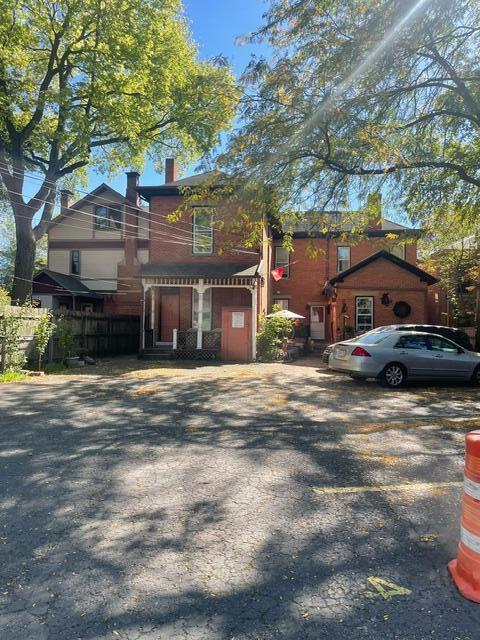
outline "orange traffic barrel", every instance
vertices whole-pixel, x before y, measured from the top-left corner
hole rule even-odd
[[[480,604],[480,429],[466,434],[466,456],[464,476],[464,482],[463,505],[461,523],[461,539],[459,544],[457,558],[449,563],[448,567],[456,585],[464,597]]]

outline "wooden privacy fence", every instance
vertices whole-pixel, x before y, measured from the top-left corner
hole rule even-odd
[[[62,317],[71,324],[74,336],[74,350],[80,350],[93,356],[118,355],[138,352],[139,342],[140,318],[136,316],[114,315],[68,311],[61,312],[53,310],[55,321]],[[1,326],[1,321],[4,315],[22,315],[18,348],[29,359],[33,357],[34,351],[34,330],[41,316],[47,313],[47,309],[30,309],[26,312],[19,307],[6,306],[0,313],[0,373],[5,367],[5,339],[2,335]],[[51,339],[44,357],[45,361],[60,360],[62,356],[58,344],[58,337],[54,334]]]
[[[139,344],[140,318],[136,316],[110,315],[99,313],[86,313],[74,311],[66,311],[62,312],[53,312],[56,318],[62,317],[72,325],[75,341],[75,349],[84,351],[93,356],[118,355],[138,352]],[[62,355],[58,347],[58,338],[54,333],[48,349],[48,360],[60,359]]]

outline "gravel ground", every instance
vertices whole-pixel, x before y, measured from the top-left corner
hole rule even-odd
[[[113,360],[81,372],[58,375],[0,387],[0,577],[0,637],[4,640],[99,640],[117,638],[133,640],[258,640],[283,639],[479,640],[480,607],[460,597],[445,567],[455,555],[458,542],[464,432],[479,427],[480,392],[474,388],[415,386],[394,393],[376,385],[330,374],[314,359],[290,365],[273,364],[193,366],[170,363],[142,365],[134,359]]]

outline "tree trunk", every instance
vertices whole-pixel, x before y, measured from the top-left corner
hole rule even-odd
[[[32,282],[35,258],[36,244],[32,228],[31,216],[26,208],[17,206],[15,213],[19,214],[15,216],[16,228],[16,252],[15,257],[14,280],[11,295],[12,303],[22,303],[31,298],[32,288]]]

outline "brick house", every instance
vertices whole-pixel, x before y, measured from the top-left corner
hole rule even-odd
[[[254,357],[258,314],[268,310],[269,296],[267,225],[264,225],[264,238],[258,250],[246,250],[239,238],[231,238],[216,215],[216,208],[204,202],[194,206],[191,214],[172,224],[166,218],[177,210],[183,199],[182,188],[195,186],[210,176],[203,174],[179,180],[175,160],[166,160],[164,185],[140,186],[138,173],[128,172],[125,197],[104,184],[73,205],[64,193],[60,215],[52,223],[48,232],[48,270],[35,275],[33,295],[49,306],[95,310],[111,313],[140,315],[143,319],[140,346],[142,353],[176,351],[178,356],[211,358],[220,351],[223,359],[250,360]],[[68,290],[60,289],[57,281],[68,277]],[[95,308],[84,300],[90,291],[95,298]],[[45,286],[46,277],[51,281],[50,301]],[[223,217],[231,215],[227,208],[221,212]]]
[[[346,238],[339,233],[307,233],[302,224],[295,227],[292,234],[293,252],[289,254],[282,246],[282,234],[277,232],[273,239],[273,267],[286,265],[282,279],[272,283],[272,302],[304,316],[305,333],[317,340],[333,342],[343,339],[347,334],[363,332],[378,326],[401,323],[427,323],[427,294],[429,286],[437,282],[434,277],[417,267],[416,241],[405,242],[405,237],[412,230],[386,219],[368,228],[361,239]],[[318,257],[311,259],[312,246]]]
[[[368,229],[361,240],[347,239],[339,234],[307,232],[305,225],[297,225],[293,232],[293,252],[289,255],[282,245],[282,234],[263,222],[263,237],[258,250],[246,250],[240,237],[226,230],[223,223],[236,213],[227,206],[200,201],[172,224],[170,217],[183,202],[182,188],[194,188],[214,175],[205,173],[178,180],[175,160],[170,159],[166,161],[164,184],[149,186],[139,185],[139,173],[128,172],[125,197],[104,183],[73,205],[63,193],[61,212],[48,229],[48,269],[35,276],[34,295],[47,305],[141,316],[140,350],[144,354],[176,351],[178,357],[212,357],[219,353],[223,359],[248,360],[254,358],[258,315],[270,311],[274,302],[305,317],[302,334],[324,341],[334,341],[343,338],[347,326],[360,332],[375,326],[400,322],[427,322],[427,289],[436,279],[417,267],[415,242],[403,243],[407,228],[386,220]],[[284,266],[284,277],[275,282],[269,273],[278,266]],[[313,244],[318,255],[314,260],[309,257]]]

